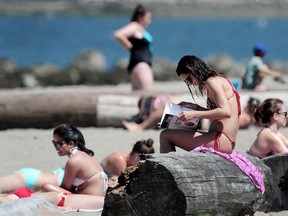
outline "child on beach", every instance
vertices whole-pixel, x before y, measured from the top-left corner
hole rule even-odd
[[[263,126],[263,127],[258,134],[256,139],[250,148],[247,152],[252,155],[262,158],[274,154],[288,152],[288,141],[286,137],[278,130],[286,126],[287,120],[287,111],[282,100],[275,98],[266,99],[255,111],[254,116],[256,122],[254,123],[258,126]]]
[[[282,77],[280,72],[271,70],[267,65],[263,63],[263,59],[267,52],[267,50],[266,46],[262,43],[257,43],[253,49],[254,55],[250,60],[246,66],[244,76],[243,74],[242,83],[242,88],[245,89],[253,89],[257,91],[264,91],[268,89],[263,85],[264,78],[268,75],[273,76],[274,80],[283,82]]]
[[[212,147],[216,150],[226,153],[231,153],[235,146],[239,125],[239,117],[241,113],[240,96],[228,78],[211,68],[202,60],[195,56],[183,56],[179,62],[176,70],[177,74],[187,85],[193,99],[193,93],[190,87],[198,88],[200,92],[195,92],[203,96],[205,90],[207,93],[207,109],[196,104],[187,102],[182,102],[179,104],[193,109],[196,111],[186,111],[181,113],[178,117],[178,119],[185,122],[195,118],[203,118],[211,120],[208,131],[207,132],[167,129],[162,131],[160,135],[160,152],[165,153],[175,151],[177,146],[187,151],[190,151],[199,146]]]

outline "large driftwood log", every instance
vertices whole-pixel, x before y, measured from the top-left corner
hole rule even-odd
[[[251,160],[259,169],[263,173],[266,191],[263,195],[255,186],[251,179],[246,175],[234,164],[220,156],[210,153],[203,153],[176,152],[167,154],[158,154],[148,155],[145,159],[141,161],[138,167],[132,172],[123,173],[119,178],[117,187],[113,188],[106,194],[103,216],[114,215],[122,216],[155,215],[176,216],[187,215],[251,215],[257,211],[277,211],[280,207],[280,191],[277,187],[269,167],[264,164],[261,160],[247,155]]]
[[[97,126],[104,127],[102,126],[120,127],[122,126],[121,122],[125,119],[129,119],[138,112],[137,103],[139,99],[139,95],[128,95],[104,94],[100,95],[94,92],[81,91],[77,92],[69,91],[42,91],[30,92],[24,91],[22,92],[12,92],[0,93],[0,118],[1,120],[0,129],[19,128],[27,128],[31,127],[38,128],[52,128],[62,123],[69,123],[82,127]]]

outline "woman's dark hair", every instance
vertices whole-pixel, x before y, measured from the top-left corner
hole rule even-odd
[[[154,150],[153,143],[154,143],[153,139],[149,138],[148,140],[143,140],[137,141],[134,145],[132,150],[131,153],[146,154],[152,153],[156,152]]]
[[[62,138],[63,140],[64,141],[68,143],[68,142],[73,141],[76,147],[77,145],[78,149],[86,153],[91,156],[94,156],[94,152],[91,150],[86,148],[85,145],[85,140],[82,134],[78,128],[72,125],[66,124],[62,124],[60,125],[54,129],[53,135],[56,135]]]
[[[182,74],[190,74],[192,75],[198,80],[199,84],[199,90],[201,94],[202,97],[203,95],[203,89],[205,85],[205,81],[210,77],[215,77],[221,75],[217,71],[209,67],[204,61],[197,57],[192,55],[187,55],[183,57],[182,57],[178,63],[176,70],[177,75],[179,76]],[[194,99],[193,94],[190,88],[190,84],[186,83],[193,99]],[[196,91],[195,91],[197,95],[197,91],[194,85],[192,85]]]
[[[144,16],[149,10],[144,7],[143,5],[139,4],[138,4],[134,10],[134,11],[131,17],[131,22],[135,22],[134,21],[138,22],[138,20]]]
[[[273,113],[278,113],[280,110],[279,104],[283,104],[283,101],[279,99],[275,98],[268,98],[255,110],[254,115],[255,121],[255,125],[259,126],[262,125],[264,126],[270,123],[271,117],[275,114]]]
[[[260,100],[256,98],[252,97],[250,97],[247,103],[247,111],[251,114],[253,114],[257,108],[258,108],[260,104]]]

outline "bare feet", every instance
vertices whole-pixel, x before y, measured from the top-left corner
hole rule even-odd
[[[132,131],[141,131],[143,130],[140,125],[134,122],[122,121],[122,123],[127,130]]]

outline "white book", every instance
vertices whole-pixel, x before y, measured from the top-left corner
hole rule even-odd
[[[193,109],[178,105],[179,104],[176,104],[168,102],[165,107],[159,126],[161,128],[177,129],[184,130],[193,130],[197,129],[198,124],[200,119],[199,118],[195,118],[188,121],[182,121],[178,120],[178,115],[184,111],[194,111]]]

